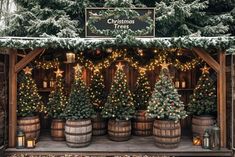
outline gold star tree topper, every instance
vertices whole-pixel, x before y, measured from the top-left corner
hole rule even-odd
[[[77,65],[73,67],[75,71],[76,75],[78,72],[82,72],[82,68],[78,63]]]
[[[160,64],[163,70],[164,69],[168,69],[169,64],[168,63],[167,64],[165,60],[162,64]]]
[[[30,74],[31,76],[32,72],[32,68],[29,68],[27,65],[27,67],[23,69],[24,73],[26,74]]]
[[[145,74],[147,69],[145,68],[140,67],[139,70],[139,71],[141,74]]]
[[[206,74],[210,72],[209,71],[210,67],[207,67],[205,64],[203,68],[200,68],[200,69],[202,72],[202,74]]]
[[[62,77],[62,73],[65,71],[63,71],[58,68],[57,71],[54,71],[55,75],[56,73],[56,78],[61,77]]]
[[[122,63],[120,62],[116,65],[118,71],[119,70],[123,70],[124,65],[120,64]]]

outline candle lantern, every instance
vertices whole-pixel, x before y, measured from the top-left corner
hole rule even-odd
[[[200,136],[194,136],[193,139],[193,145],[197,146],[201,146],[201,140]]]
[[[175,88],[179,88],[180,86],[180,82],[177,78],[175,81]]]
[[[17,144],[16,148],[19,149],[25,148],[25,135],[23,131],[22,130],[18,130],[17,133]]]
[[[181,82],[181,86],[182,88],[186,88],[186,81],[183,79]]]
[[[210,143],[210,148],[213,150],[219,150],[220,148],[220,129],[216,124],[211,128]]]
[[[206,130],[203,136],[203,139],[202,148],[207,149],[211,148],[210,147],[210,136],[208,132],[208,130]]]
[[[53,77],[52,79],[51,77],[50,82],[49,84],[52,89],[54,86],[54,82],[55,84]]]
[[[75,54],[72,52],[68,52],[66,53],[67,63],[74,63],[75,61]]]
[[[26,142],[26,147],[29,149],[35,148],[36,144],[36,142],[34,138],[28,138]]]
[[[46,76],[45,76],[43,80],[43,88],[48,88],[48,80]]]

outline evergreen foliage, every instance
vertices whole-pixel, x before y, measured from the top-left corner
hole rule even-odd
[[[89,92],[87,87],[86,87],[85,83],[82,79],[82,75],[81,71],[75,71],[75,79],[73,83],[67,106],[66,105],[65,111],[63,115],[67,120],[75,120],[91,118],[94,112],[90,100]]]
[[[99,70],[95,70],[91,78],[91,84],[89,89],[90,91],[90,96],[91,102],[95,111],[97,112],[101,112],[102,109],[105,102],[105,91],[104,80],[103,76]]]
[[[146,75],[146,72],[144,70],[140,70],[139,76],[138,76],[135,89],[134,94],[133,92],[134,103],[136,110],[146,110],[148,105],[149,99],[151,95],[151,89],[148,79]]]
[[[62,76],[57,76],[56,79],[55,86],[53,90],[50,94],[49,96],[48,109],[48,114],[51,118],[58,119],[62,119],[62,118],[61,114],[63,113],[66,106],[66,96],[64,94],[64,84]]]
[[[127,79],[122,67],[123,67],[120,62],[117,66],[118,67],[113,80],[111,87],[110,92],[108,96],[107,100],[101,113],[104,118],[112,118],[118,120],[128,120],[132,118],[135,113],[135,107],[134,109],[133,99],[130,91],[128,88]]]
[[[20,80],[18,91],[18,97],[17,95],[18,100],[17,105],[17,115],[21,117],[23,117],[34,116],[35,114],[38,110],[41,105],[42,105],[41,96],[39,95],[37,87],[33,79],[32,80],[31,68],[26,67],[24,70],[24,74],[23,72],[22,77]]]
[[[154,90],[150,99],[148,108],[147,112],[150,117],[159,119],[168,120],[173,120],[177,121],[186,117],[187,115],[185,110],[184,109],[184,105],[182,101],[180,100],[180,96],[175,88],[169,73],[169,71],[167,67],[162,67],[159,77],[159,79],[156,83],[154,89]]]
[[[213,81],[210,77],[209,75],[209,71],[204,71],[199,79],[199,80],[196,87],[195,88],[193,94],[190,98],[190,101],[188,105],[188,109],[187,109],[190,114],[197,115],[215,115],[216,113],[217,108],[216,97],[216,91],[215,86]]]

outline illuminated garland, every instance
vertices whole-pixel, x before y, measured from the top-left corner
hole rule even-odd
[[[54,69],[58,68],[60,63],[58,62],[60,61],[35,61],[36,68],[38,69],[42,69],[46,70],[50,69]]]
[[[152,32],[155,26],[154,25],[154,21],[148,16],[153,13],[150,11],[141,16],[140,17],[139,13],[134,10],[130,9],[122,8],[113,8],[115,9],[105,11],[101,10],[98,14],[96,13],[89,12],[90,16],[89,20],[87,21],[87,25],[91,32],[97,35],[109,36],[113,36],[114,37],[118,35],[129,34],[127,35],[136,36],[142,36],[148,34]],[[125,16],[128,18],[134,18],[138,19],[143,22],[145,22],[150,25],[144,29],[136,31],[133,31],[129,29],[125,30],[112,30],[108,29],[104,30],[99,30],[94,26],[95,22],[105,19],[108,17],[115,16],[115,15],[124,16]]]

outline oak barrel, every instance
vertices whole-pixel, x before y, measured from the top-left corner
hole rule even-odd
[[[4,128],[5,130],[4,126],[5,122],[4,121],[4,112],[0,112],[0,146],[3,145],[4,139]]]
[[[39,116],[33,116],[31,117],[18,117],[18,120],[17,121],[19,129],[22,129],[20,130],[24,131],[26,139],[31,138],[35,138],[36,140],[37,141],[39,137],[40,133],[40,123]]]
[[[73,148],[80,147],[84,147],[89,145],[91,141],[92,133],[92,124],[90,119],[82,119],[80,120],[67,120],[65,126],[65,134],[67,145],[70,147],[75,147]]]
[[[92,135],[97,136],[105,135],[107,132],[107,120],[101,117],[100,114],[97,114],[95,118],[94,116],[92,119]]]
[[[108,122],[108,134],[109,139],[113,140],[114,141],[126,141],[130,139],[131,135],[131,121],[129,120],[116,120],[110,119]]]
[[[178,122],[177,122],[169,120],[155,120],[154,122],[153,133],[155,140],[156,147],[157,146],[161,148],[174,148],[178,147],[179,143],[180,143],[181,133],[181,128],[179,120]]]
[[[57,119],[53,119],[51,125],[51,136],[53,140],[57,141],[61,141],[65,140],[65,132],[64,134],[65,126],[65,120]]]
[[[136,117],[133,119],[132,124],[132,132],[134,135],[141,136],[148,136],[152,135],[153,129],[153,123],[154,119],[150,118],[145,115],[146,113],[146,111],[144,110],[138,110],[136,114]]]
[[[212,116],[208,115],[204,116],[193,116],[192,121],[192,129],[193,135],[198,135],[202,138],[204,133],[206,129],[211,127],[212,126],[213,126],[216,121],[216,118]]]

